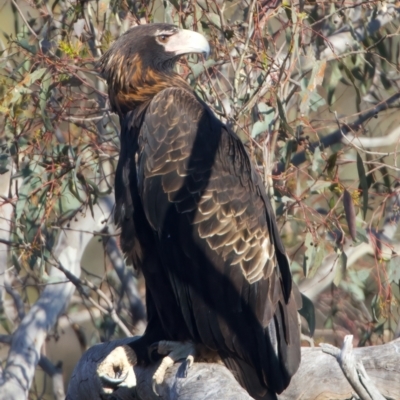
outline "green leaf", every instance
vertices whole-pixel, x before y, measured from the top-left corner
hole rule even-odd
[[[23,38],[18,40],[17,39],[17,43],[24,49],[33,54],[36,54],[37,52],[37,48],[35,45],[31,45],[27,39]]]
[[[360,181],[360,186],[362,191],[363,205],[362,210],[363,208],[363,217],[365,221],[365,219],[368,208],[368,191],[369,187],[362,158],[361,157],[357,151],[357,169]]]
[[[335,99],[334,95],[336,90],[338,86],[338,84],[342,77],[342,74],[339,68],[339,64],[336,62],[331,63],[333,64],[331,70],[330,78],[326,84],[327,84],[327,97],[328,105],[331,105],[330,106],[334,103]]]
[[[320,107],[326,104],[326,102],[324,98],[316,92],[312,92],[310,96],[309,103],[309,108],[313,111],[317,111],[319,107]]]
[[[392,257],[389,263],[388,264],[388,271],[389,281],[394,283],[400,285],[400,257],[392,255]]]
[[[359,301],[363,301],[365,300],[365,296],[364,292],[361,287],[354,283],[350,282],[349,284],[348,282],[345,288],[347,292],[352,293],[350,294],[354,297],[353,298]]]
[[[208,19],[209,22],[213,25],[219,29],[221,29],[221,21],[219,15],[218,15],[214,13],[208,12],[206,15]]]
[[[347,66],[343,63],[341,63],[346,75],[350,80],[356,92],[356,103],[358,111],[360,110],[361,98],[360,92],[357,86],[356,87],[355,79],[352,73]]]
[[[369,244],[368,234],[366,230],[361,227],[357,226],[356,231],[356,242],[360,243],[363,242],[367,244]]]
[[[322,157],[321,155],[321,151],[319,147],[316,147],[313,156],[312,167],[312,171],[316,172],[319,175],[321,175],[324,168],[326,162],[325,161]]]
[[[391,186],[390,175],[386,166],[382,166],[380,169],[383,179],[385,186],[386,186],[389,193],[391,192]]]
[[[309,232],[307,232],[304,245],[305,245],[306,249],[307,249],[304,255],[303,264],[303,272],[306,278],[307,276],[308,278],[309,273],[314,261],[316,250],[315,244],[314,242],[313,235]]]
[[[342,250],[338,249],[337,248],[338,257],[336,261],[336,272],[335,277],[333,281],[334,284],[338,287],[344,276],[346,271],[347,265],[347,255]]]
[[[326,67],[326,60],[317,60],[314,64],[309,82],[308,83],[307,88],[300,93],[301,100],[300,109],[300,113],[303,114],[308,115],[309,108],[315,111],[319,108],[318,107],[325,104],[325,100],[316,92],[317,86],[321,85],[323,81]]]
[[[251,137],[255,137],[261,133],[269,130],[269,127],[271,123],[272,123],[274,119],[275,111],[272,107],[269,106],[264,103],[261,102],[257,104],[257,109],[259,117],[261,117],[261,121],[256,121],[253,125],[251,135]]]
[[[53,126],[47,114],[47,101],[50,96],[50,90],[49,92],[50,84],[52,81],[51,76],[50,74],[46,74],[43,78],[41,84],[39,95],[39,106],[41,110],[41,113],[43,121],[45,126],[48,131],[53,131]]]
[[[353,240],[356,241],[356,220],[354,203],[351,195],[345,188],[343,196],[343,202],[345,213],[347,223],[349,230],[349,232]]]
[[[268,131],[269,123],[269,121],[258,121],[256,122],[255,122],[252,128],[251,135],[251,137],[255,138],[255,137],[261,133]]]
[[[29,86],[37,80],[41,79],[47,71],[47,68],[40,68],[29,74],[24,79],[25,85]]]
[[[294,134],[293,130],[289,125],[287,121],[286,116],[282,103],[278,97],[276,97],[278,109],[279,116],[281,120],[283,128],[292,136],[294,136]]]
[[[56,204],[55,211],[58,219],[62,219],[64,220],[69,218],[73,216],[82,205],[82,201],[80,201],[76,195],[70,189],[70,185],[73,179],[63,179],[61,192],[60,190],[61,195],[58,200]]]
[[[207,2],[207,0],[196,0],[196,4],[202,9],[206,11],[210,10],[209,9],[209,6]]]
[[[291,164],[292,155],[297,149],[297,141],[293,140],[290,140],[286,142],[285,147],[286,151],[285,152],[284,163],[285,161],[285,171],[289,168],[290,162]]]
[[[326,254],[326,251],[324,246],[320,245],[315,247],[314,259],[310,269],[309,270],[308,274],[308,278],[312,278],[315,274],[322,263]]]
[[[10,154],[8,152],[8,147],[4,148],[1,148],[0,161],[0,174],[2,175],[7,172],[9,171]]]
[[[177,0],[169,0],[164,2],[164,3],[167,7],[169,2],[170,3],[174,6],[177,11],[180,11],[181,5],[179,1]]]
[[[216,63],[216,61],[212,59],[208,59],[204,64],[202,63],[194,63],[190,62],[189,65],[191,69],[192,73],[193,79],[195,79],[199,76],[207,69],[215,65]]]
[[[333,179],[334,177],[335,168],[337,160],[338,154],[338,152],[335,152],[328,158],[327,163],[327,172],[330,178]]]
[[[299,311],[300,315],[303,316],[306,320],[308,324],[310,333],[310,337],[314,335],[316,325],[315,310],[313,303],[310,299],[303,294],[301,292],[302,303],[302,307]]]
[[[311,187],[311,194],[321,194],[332,185],[332,182],[328,181],[321,180],[313,181],[309,180],[308,182],[307,180],[307,186],[310,187]]]
[[[37,264],[37,260],[39,259],[43,245],[42,239],[43,235],[38,232],[43,226],[47,200],[47,195],[50,185],[43,185],[43,182],[46,181],[46,174],[43,173],[43,168],[36,164],[33,170],[30,170],[30,174],[24,179],[20,188],[15,210],[16,228],[15,233],[19,241],[26,243],[30,243],[32,247],[28,261],[30,268],[34,268]]]

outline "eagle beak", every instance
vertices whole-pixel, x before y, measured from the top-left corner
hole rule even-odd
[[[170,37],[168,41],[165,45],[165,50],[176,55],[182,55],[192,53],[198,53],[203,54],[206,59],[210,53],[210,47],[208,42],[202,34],[193,31],[185,30],[179,30],[178,32]]]

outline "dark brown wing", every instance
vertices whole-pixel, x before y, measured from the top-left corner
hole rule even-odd
[[[148,107],[140,133],[138,169],[139,190],[147,220],[155,232],[157,250],[169,281],[164,283],[171,286],[193,340],[197,340],[218,351],[232,370],[237,369],[248,375],[241,363],[245,363],[258,378],[262,386],[279,393],[288,385],[290,378],[297,369],[300,359],[299,336],[295,303],[291,291],[291,276],[287,259],[278,234],[274,216],[262,184],[240,140],[226,129],[210,110],[191,93],[183,89],[165,89],[155,97]],[[169,312],[163,305],[162,298],[157,299],[157,293],[153,293],[161,318]],[[246,386],[254,378],[237,377]]]

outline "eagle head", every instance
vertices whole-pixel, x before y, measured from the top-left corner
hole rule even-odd
[[[107,52],[100,58],[99,65],[101,73],[107,82],[110,101],[113,109],[120,112],[124,109],[131,109],[136,105],[142,103],[151,98],[162,89],[172,86],[181,86],[186,84],[178,74],[174,73],[173,68],[177,60],[183,55],[191,53],[198,53],[208,57],[211,48],[204,36],[196,32],[182,29],[170,24],[157,23],[137,26],[133,27],[116,40]]]

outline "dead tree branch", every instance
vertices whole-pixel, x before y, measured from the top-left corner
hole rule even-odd
[[[13,335],[10,349],[5,367],[0,377],[0,385],[1,399],[6,400],[23,399],[27,397],[35,372],[35,368],[39,362],[41,349],[48,333],[68,304],[75,288],[73,284],[65,279],[65,275],[60,270],[53,268],[50,274],[52,281],[57,283],[46,286],[39,299],[32,307],[22,320],[19,326]],[[84,230],[97,229],[101,228],[104,220],[110,214],[110,209],[104,199],[100,204],[93,208],[93,218],[90,213],[82,214],[77,214],[76,219],[70,223],[75,230],[61,231],[56,245],[53,252],[61,264],[75,275],[79,276],[81,270],[80,263],[83,252],[93,235],[89,233],[79,232],[80,229]]]
[[[158,389],[162,399],[175,400],[224,399],[237,400],[250,400],[249,396],[237,382],[231,373],[222,364],[195,363],[189,371],[186,379],[181,376],[181,364],[177,363],[168,371],[164,382]],[[279,396],[279,400],[290,400],[297,399],[318,400],[347,399],[352,397],[354,390],[344,375],[338,362],[332,362],[332,356],[321,348],[302,348],[302,364],[287,390]],[[365,366],[364,384],[366,375],[379,392],[388,399],[400,399],[400,338],[385,345],[352,349],[352,354],[355,360]],[[68,400],[98,399],[102,393],[107,399],[98,374],[99,366],[104,364],[104,359],[111,359],[110,355],[114,354],[113,350],[129,342],[133,338],[127,338],[94,346],[85,353],[77,365],[71,379],[67,395]],[[152,377],[157,365],[146,368],[135,366],[136,383],[131,380],[128,386],[118,389],[112,393],[114,399],[125,399],[133,393],[132,383],[136,384],[136,396],[142,400],[158,399],[152,390]],[[112,362],[111,370],[118,376],[122,376],[131,369],[129,362],[130,356],[120,351]],[[380,397],[371,397],[376,400]]]
[[[333,346],[328,344],[321,344],[322,350],[329,354],[330,354],[336,358],[346,378],[361,400],[385,400],[367,374],[361,360],[357,360],[353,352],[353,344],[352,346],[353,335],[347,335],[344,340],[342,349],[340,350]]]
[[[334,144],[339,143],[343,140],[343,136],[359,129],[362,124],[381,112],[386,110],[394,103],[400,100],[400,92],[393,95],[386,100],[380,103],[375,107],[361,114],[353,123],[345,125],[341,128],[315,142],[310,145],[309,151],[314,152],[316,148],[322,145],[327,148]],[[298,166],[306,161],[306,151],[302,151],[292,156],[291,165]],[[277,165],[273,173],[277,175],[284,172],[285,164],[281,162],[277,164]]]

